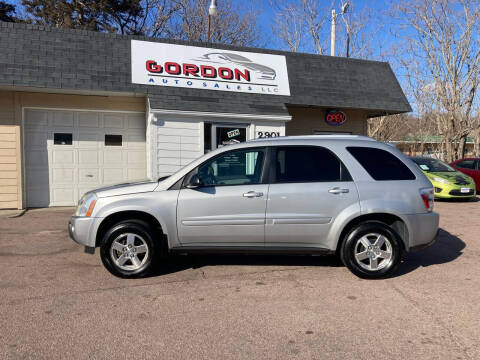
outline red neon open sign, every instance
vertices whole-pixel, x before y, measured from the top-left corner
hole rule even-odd
[[[339,126],[346,122],[346,116],[344,112],[337,110],[332,110],[327,112],[325,119],[326,123],[333,126]]]

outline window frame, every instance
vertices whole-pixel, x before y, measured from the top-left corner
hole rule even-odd
[[[193,175],[198,174],[199,168],[209,162],[212,162],[221,157],[229,153],[236,152],[246,152],[263,151],[265,155],[263,161],[260,177],[260,181],[258,183],[242,184],[224,184],[206,185],[199,188],[217,187],[236,186],[258,185],[263,184],[268,184],[268,169],[271,157],[271,152],[270,147],[261,146],[259,147],[245,147],[224,151],[214,156],[209,158],[200,164],[198,165],[184,176],[181,186],[181,189],[187,189],[188,183]]]
[[[271,147],[271,160],[272,160],[270,165],[268,183],[273,185],[274,184],[290,184],[313,183],[326,183],[349,182],[354,182],[350,172],[342,160],[330,149],[324,146],[316,145],[276,145]],[[340,167],[340,179],[333,181],[328,180],[326,181],[318,181],[314,180],[310,181],[285,181],[279,182],[276,180],[277,164],[277,156],[279,148],[318,148],[326,151],[331,154],[334,158],[338,160]]]

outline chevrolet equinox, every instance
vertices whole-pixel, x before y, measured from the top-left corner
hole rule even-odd
[[[118,185],[88,192],[81,198],[77,209],[69,224],[69,235],[91,253],[99,246],[103,264],[112,274],[122,277],[144,277],[156,262],[160,265],[169,253],[217,252],[307,254],[338,254],[345,266],[361,278],[382,278],[392,274],[400,262],[404,252],[420,249],[432,243],[436,237],[440,216],[433,211],[433,191],[431,183],[414,163],[395,148],[364,136],[330,135],[319,135],[255,140],[219,148],[201,157],[170,176],[154,182]]]

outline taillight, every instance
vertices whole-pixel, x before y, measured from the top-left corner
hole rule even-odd
[[[433,188],[423,188],[425,189],[420,189],[420,194],[425,206],[426,210],[429,212],[433,211],[434,203],[434,197]]]

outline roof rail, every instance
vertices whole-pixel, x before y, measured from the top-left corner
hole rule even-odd
[[[338,134],[319,134],[317,135],[311,135],[289,136],[284,136],[268,138],[257,138],[248,141],[276,141],[297,140],[307,140],[330,139],[345,139],[356,140],[377,141],[370,137],[362,135]]]

